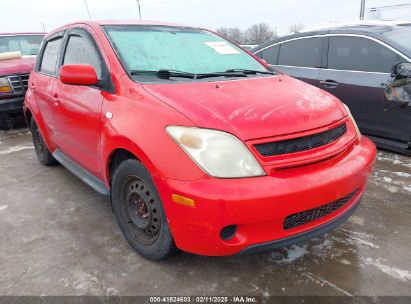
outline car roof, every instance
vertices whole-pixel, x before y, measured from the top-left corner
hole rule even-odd
[[[258,52],[258,51],[274,44],[293,39],[302,37],[319,35],[330,34],[352,34],[363,35],[375,38],[380,40],[386,42],[384,37],[382,34],[387,31],[402,27],[403,26],[411,26],[411,21],[362,21],[364,22],[330,25],[326,27],[316,28],[307,30],[294,34],[281,37],[267,42],[253,49],[252,52]],[[408,56],[410,56],[409,52],[401,47],[390,42],[389,44],[396,48]]]
[[[172,23],[157,21],[143,20],[145,21],[129,20],[95,20],[91,21],[87,20],[85,21],[80,21],[67,24],[56,29],[49,33],[47,37],[73,26],[78,25],[87,25],[94,28],[106,25],[136,25],[159,26],[170,26],[174,27],[197,28],[201,28],[199,27],[189,26],[184,24]]]

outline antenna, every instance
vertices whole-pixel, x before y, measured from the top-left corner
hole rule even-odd
[[[88,7],[87,2],[88,1],[84,0],[84,2],[88,15],[90,20],[92,20],[92,18]]]
[[[142,19],[141,14],[141,11],[140,0],[136,0],[137,2],[139,14],[139,18],[141,22]]]

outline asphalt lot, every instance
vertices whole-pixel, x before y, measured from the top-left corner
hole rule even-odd
[[[362,205],[346,224],[323,237],[295,246],[261,254],[238,257],[204,257],[181,253],[164,262],[150,262],[137,255],[128,245],[118,229],[107,198],[100,196],[61,166],[43,168],[36,159],[29,132],[25,129],[0,133],[0,295],[252,295],[256,296],[283,295],[358,295],[367,296],[390,295],[411,295],[411,240],[410,225],[411,203],[411,158],[379,150],[375,171],[369,183]]]

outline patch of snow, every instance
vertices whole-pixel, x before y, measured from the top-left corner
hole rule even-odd
[[[406,177],[404,178],[411,177],[411,174],[403,172],[391,172],[394,174],[400,177]]]
[[[351,263],[351,262],[345,259],[342,258],[338,260],[339,262],[345,265],[350,265]]]
[[[11,147],[5,150],[0,151],[0,155],[4,155],[12,153],[17,152],[24,150],[30,149],[34,149],[34,147],[32,146],[14,146],[16,147]]]
[[[398,190],[398,187],[392,186],[386,186],[385,188],[392,193],[394,193],[398,192],[399,188]]]
[[[411,185],[406,185],[408,186],[403,186],[403,189],[409,192],[411,192]]]
[[[367,246],[376,249],[380,247],[369,240],[371,239],[374,239],[375,237],[371,235],[364,232],[360,232],[352,231],[340,228],[339,231],[343,234],[357,243],[357,244]]]
[[[383,178],[385,182],[390,183],[392,182],[392,178],[386,177]]]
[[[273,261],[277,263],[289,263],[294,261],[300,258],[309,253],[310,252],[306,249],[307,245],[300,246],[296,245],[291,245],[293,246],[283,248],[285,251],[285,253],[278,251],[274,251],[269,259],[269,261]]]
[[[349,222],[357,224],[363,226],[364,224],[364,218],[359,217],[359,216],[354,215],[352,216],[348,219]]]
[[[333,283],[325,279],[315,275],[309,272],[303,272],[302,275],[313,281],[318,284],[322,286],[326,285],[348,296],[352,297],[353,295],[337,286]]]
[[[262,296],[265,298],[269,297],[270,295],[268,290],[268,286],[266,289],[267,290],[264,290],[255,284],[252,283],[250,284],[254,287],[255,291],[261,292]]]
[[[376,267],[384,273],[388,275],[393,278],[403,281],[407,281],[411,279],[411,272],[407,270],[403,270],[397,267],[393,266],[386,265],[382,263],[383,259],[374,259],[368,258],[363,260],[366,265],[372,265]]]
[[[2,211],[6,209],[7,207],[8,209],[8,205],[4,205],[0,206],[0,211]]]

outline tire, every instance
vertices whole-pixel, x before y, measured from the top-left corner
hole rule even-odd
[[[132,248],[142,256],[150,260],[158,261],[166,258],[178,251],[175,245],[162,204],[160,197],[148,171],[141,163],[133,159],[128,159],[119,164],[115,170],[113,179],[111,197],[113,209],[119,226],[124,236]]]
[[[0,130],[9,130],[10,128],[9,122],[9,118],[8,114],[0,114]]]
[[[35,121],[33,117],[32,116],[30,124],[31,128],[32,138],[36,153],[39,161],[42,165],[49,166],[55,165],[58,163],[57,161],[52,155],[48,149],[48,148],[43,138]]]

